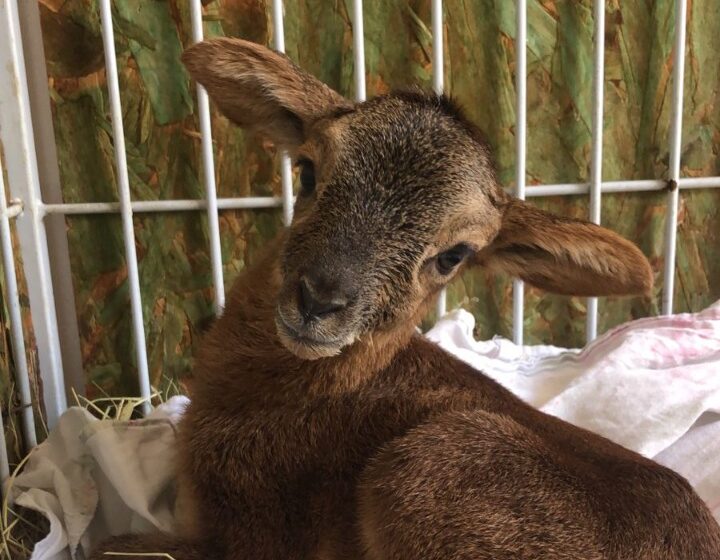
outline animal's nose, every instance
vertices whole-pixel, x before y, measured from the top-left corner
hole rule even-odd
[[[348,299],[341,289],[328,287],[328,282],[324,282],[317,278],[314,278],[310,275],[305,275],[300,279],[299,292],[299,309],[305,321],[309,321],[314,318],[321,318],[337,312],[345,308],[348,303]]]

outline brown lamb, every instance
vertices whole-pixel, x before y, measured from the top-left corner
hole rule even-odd
[[[712,560],[720,558],[720,531],[705,505],[681,476],[604,438],[537,411],[494,382],[418,335],[414,328],[442,288],[466,266],[479,266],[511,274],[548,291],[581,296],[648,293],[652,285],[651,267],[638,248],[611,231],[586,222],[551,215],[508,196],[498,185],[487,145],[452,100],[416,91],[393,93],[362,103],[351,103],[274,51],[242,40],[218,39],[194,45],[183,56],[189,71],[232,121],[268,137],[300,166],[300,188],[292,224],[236,282],[224,313],[207,335],[196,361],[192,400],[180,427],[178,477],[184,524],[175,535],[119,536],[101,545],[92,558],[106,558],[104,551],[125,552],[128,558],[147,558],[142,553],[166,553],[176,560],[236,560],[594,559]]]

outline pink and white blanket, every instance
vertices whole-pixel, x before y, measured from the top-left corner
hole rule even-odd
[[[461,309],[446,315],[426,336],[494,379],[530,403],[548,413],[598,433],[670,467],[686,477],[720,520],[720,301],[703,312],[637,320],[611,330],[583,350],[571,350],[547,346],[518,346],[502,338],[481,342],[473,339],[474,317]],[[108,534],[153,529],[174,530],[172,479],[174,457],[175,425],[188,401],[178,396],[155,411],[148,420],[132,422],[100,422],[82,409],[69,409],[46,442],[36,450],[9,491],[17,503],[40,511],[50,519],[50,534],[34,548],[33,560],[56,560],[82,557],[77,551],[89,549]]]
[[[720,522],[720,300],[700,313],[640,319],[614,328],[597,339],[583,350],[570,350],[547,346],[517,346],[502,337],[482,342],[472,339],[474,318],[464,310],[455,311],[444,318],[428,333],[428,337],[450,352],[482,371],[537,408],[604,436],[626,447],[652,458],[684,475],[706,501]]]

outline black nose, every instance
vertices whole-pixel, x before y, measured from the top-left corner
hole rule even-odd
[[[328,282],[324,282],[309,275],[305,275],[300,279],[299,288],[299,309],[305,321],[308,321],[314,318],[321,318],[341,310],[347,306],[348,299],[341,289],[330,287]]]

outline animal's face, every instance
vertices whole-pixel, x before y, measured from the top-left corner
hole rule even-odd
[[[195,45],[183,57],[192,75],[202,83],[223,111],[238,124],[262,132],[290,153],[299,169],[300,185],[293,219],[281,257],[282,288],[276,303],[276,324],[281,341],[300,357],[315,358],[334,355],[359,338],[418,320],[430,300],[467,264],[478,264],[504,270],[544,288],[566,294],[597,295],[648,291],[652,281],[649,264],[636,247],[611,232],[590,224],[552,216],[508,197],[496,183],[489,152],[476,131],[448,99],[421,93],[392,94],[354,105],[293,65],[287,58],[261,46],[237,40],[221,39]]]
[[[333,353],[367,333],[415,320],[424,302],[431,300],[470,258],[488,244],[500,227],[502,193],[497,187],[486,148],[459,117],[449,102],[420,94],[405,94],[379,98],[320,120],[311,126],[306,140],[294,153],[301,178],[294,218],[282,258],[283,287],[277,307],[277,328],[285,340],[302,342],[296,349],[322,355]]]

